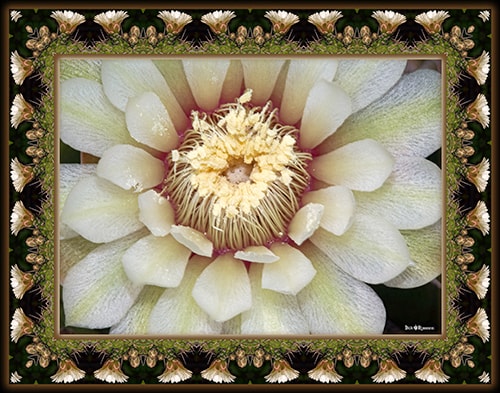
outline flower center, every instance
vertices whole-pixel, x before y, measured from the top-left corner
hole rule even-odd
[[[165,190],[176,211],[177,224],[189,226],[203,233],[213,242],[215,249],[222,251],[229,249],[242,249],[251,245],[262,245],[284,236],[289,223],[298,209],[301,195],[310,183],[306,168],[311,155],[298,149],[296,142],[297,131],[294,127],[280,124],[275,110],[270,110],[271,102],[262,107],[254,107],[250,104],[251,90],[247,90],[235,103],[225,104],[210,114],[192,112],[192,128],[186,132],[184,140],[179,149],[171,152],[167,158],[169,169],[164,180]]]

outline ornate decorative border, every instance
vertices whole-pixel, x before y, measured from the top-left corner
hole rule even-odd
[[[489,228],[491,131],[489,114],[491,30],[490,11],[481,9],[431,11],[406,9],[403,13],[386,10],[291,11],[241,10],[226,11],[202,10],[179,12],[146,9],[125,11],[91,10],[63,11],[10,9],[10,49],[10,119],[9,142],[11,187],[10,192],[10,345],[9,378],[11,384],[56,383],[187,383],[230,382],[242,384],[275,382],[360,384],[389,383],[490,383],[491,363],[490,327],[491,295],[489,290],[491,242]],[[315,55],[319,54],[433,56],[442,57],[446,79],[445,164],[447,209],[446,222],[445,335],[439,337],[425,336],[351,339],[347,338],[211,338],[206,340],[129,338],[110,339],[91,335],[60,338],[57,333],[55,312],[55,226],[54,171],[58,157],[55,153],[54,85],[56,57],[68,54],[194,54],[199,55],[262,54]]]

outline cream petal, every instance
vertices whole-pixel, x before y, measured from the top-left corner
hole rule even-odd
[[[196,254],[209,257],[212,255],[213,249],[213,245],[211,241],[205,236],[200,232],[192,228],[187,226],[177,225],[172,225],[170,232],[173,237],[179,242]]]
[[[236,259],[230,254],[223,254],[217,258],[205,268],[196,281],[192,293],[193,297],[199,306],[213,318],[216,322],[224,322],[249,309],[252,304],[250,280],[244,263]]]
[[[127,127],[132,137],[139,142],[163,152],[169,151],[175,148],[179,142],[179,137],[169,114],[160,99],[155,93],[150,92],[146,92],[132,97],[127,102],[125,114]]]
[[[388,177],[392,171],[394,163],[394,159],[390,153],[379,143],[370,139],[364,139],[341,147],[333,151],[314,158],[310,166],[310,173],[316,178],[333,185],[342,185],[354,190],[365,191],[373,191],[380,187]]]
[[[60,118],[59,127],[61,140],[75,149],[84,152],[100,157],[104,151],[115,144],[124,143],[134,144],[135,142],[128,133],[123,112],[115,108],[109,101],[104,93],[102,85],[94,81],[81,78],[74,78],[62,82],[60,86]]]
[[[423,69],[403,76],[398,84],[384,96],[374,102],[369,106],[347,119],[332,137],[327,139],[319,148],[321,153],[333,150],[338,147],[357,140],[368,138],[379,141],[394,157],[407,156],[414,156],[427,157],[441,147],[443,129],[441,74],[433,70]]]
[[[352,97],[352,109],[354,113],[380,98],[392,87],[396,84],[401,77],[406,66],[406,60],[380,60],[357,59],[353,60],[340,60],[334,80]]]
[[[196,106],[195,101],[190,89],[184,70],[183,65],[181,60],[175,60],[171,59],[165,60],[153,60],[153,62],[160,72],[170,88],[175,97],[183,109],[185,113],[189,114]]]
[[[351,99],[344,90],[335,84],[323,79],[316,82],[311,89],[306,101],[300,128],[300,144],[302,148],[311,149],[315,147],[336,131],[339,126],[348,118],[351,113],[352,109]]]
[[[61,216],[62,222],[88,240],[98,243],[113,241],[129,234],[143,227],[138,218],[139,211],[138,207],[137,196],[116,186],[104,179],[91,175],[80,180],[73,188],[66,200]]]
[[[126,249],[143,235],[142,230],[126,237],[113,242],[101,245],[92,251],[76,265],[70,269],[65,278],[62,293],[62,297],[65,315],[65,324],[69,326],[82,327],[93,329],[97,329],[109,327],[115,324],[122,318],[132,305],[142,289],[141,285],[134,284],[127,278],[121,262],[121,258]]]
[[[324,206],[322,204],[314,203],[308,203],[300,208],[296,213],[289,225],[288,232],[288,236],[298,245],[300,245],[313,234],[320,224],[324,210]]]
[[[230,60],[223,60],[205,59],[201,60],[183,60],[183,65],[187,80],[190,86],[192,93],[197,104],[202,110],[207,111],[215,109],[219,104],[219,100],[221,96],[222,89],[230,63]]]
[[[287,295],[295,295],[306,286],[308,285],[315,275],[316,271],[307,257],[297,249],[285,243],[274,243],[271,247],[271,251],[277,255],[280,259],[273,263],[264,265],[262,273],[262,288],[272,290]]]
[[[356,206],[356,201],[352,191],[346,187],[342,186],[331,186],[306,193],[302,199],[302,203],[317,203],[324,206],[324,211],[319,225],[335,235],[339,236],[349,229],[352,223]]]
[[[270,97],[281,69],[285,61],[275,59],[271,60],[261,59],[246,59],[241,61],[243,70],[244,80],[245,87],[252,89],[252,102],[256,105],[264,105]]]
[[[407,243],[413,263],[399,275],[385,283],[386,286],[400,288],[414,288],[426,284],[436,278],[443,272],[442,252],[442,244],[441,219],[438,222],[430,226],[417,230],[401,231],[401,232]]]
[[[80,236],[77,236],[72,238],[59,240],[59,260],[60,264],[59,275],[61,284],[64,285],[65,276],[69,270],[83,259],[99,245],[88,241]]]
[[[161,287],[177,287],[181,282],[191,251],[176,241],[172,236],[156,237],[152,234],[139,240],[130,247],[125,253],[122,258],[123,265],[126,273],[129,279],[136,284],[141,285],[153,285]]]
[[[270,290],[261,288],[262,269],[263,264],[251,264],[249,272],[249,277],[251,282],[252,296],[252,308],[246,311],[241,314],[241,327],[240,334],[309,334],[309,326],[298,304],[296,297],[292,295],[286,295]]]
[[[97,175],[126,190],[131,190],[137,192],[156,186],[162,181],[164,173],[164,165],[162,161],[152,156],[142,149],[129,145],[115,145],[104,152],[97,166]]]
[[[302,116],[310,90],[318,80],[324,79],[330,82],[335,75],[338,64],[337,60],[327,59],[308,59],[306,60],[291,60],[289,66],[280,107],[280,119],[286,124],[294,124],[298,122]],[[323,108],[325,103],[321,103]]]
[[[359,335],[374,334],[382,334],[386,320],[386,311],[383,303],[374,290],[364,283],[359,281],[345,273],[334,264],[331,259],[308,241],[300,248],[312,262],[318,273],[309,285],[304,288],[297,296],[300,307],[309,324],[311,334]]]
[[[101,82],[101,59],[85,58],[80,59],[70,58],[61,58],[59,61],[59,77],[61,81],[74,78],[83,78],[92,80],[99,83]]]
[[[82,177],[88,176],[96,172],[95,171],[97,166],[96,164],[69,164],[61,163],[59,167],[59,189],[58,187],[59,195],[58,203],[59,207],[59,216],[60,216],[67,197],[72,189]],[[78,234],[65,224],[59,221],[59,239],[69,239],[78,236]]]
[[[153,286],[145,286],[140,293],[136,301],[123,318],[118,323],[111,327],[110,334],[135,335],[144,335],[148,334],[149,320],[150,315],[158,300],[165,290],[161,288]]]
[[[348,274],[361,281],[372,284],[378,284],[383,283],[397,276],[410,264],[410,254],[404,238],[394,226],[380,217],[367,214],[356,213],[353,220],[352,227],[341,236],[336,236],[321,228],[309,239],[336,264]]]
[[[175,223],[175,213],[173,207],[167,199],[152,189],[138,195],[139,215],[139,219],[150,231],[154,236],[165,236],[170,233],[171,228]]]
[[[188,119],[161,73],[151,60],[147,59],[120,59],[116,60],[102,60],[102,81],[105,93],[111,102],[121,111],[125,111],[129,98],[140,95],[146,92],[151,92],[156,94],[162,102],[170,116],[176,130],[183,131],[188,124]]]
[[[234,256],[236,259],[240,259],[246,261],[260,263],[271,263],[276,261],[280,258],[273,253],[270,249],[264,246],[249,246],[242,250],[235,252]]]
[[[243,68],[240,60],[231,60],[222,88],[220,101],[224,103],[235,102],[235,100],[241,96],[242,89],[243,85]]]
[[[355,192],[355,196],[360,209],[366,212],[375,211],[399,229],[417,229],[425,227],[434,223],[442,217],[442,176],[440,168],[432,162],[420,157],[402,157],[397,159],[392,173],[384,184],[378,189],[370,193],[360,192]]]
[[[201,309],[192,297],[191,292],[196,281],[204,269],[210,264],[211,260],[207,258],[194,255],[189,261],[184,276],[178,288],[167,288],[157,302],[152,311],[150,316],[148,334],[219,334],[222,330],[222,323],[214,321],[206,312]]]

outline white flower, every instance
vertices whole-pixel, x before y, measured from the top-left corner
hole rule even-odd
[[[111,10],[99,14],[94,17],[94,21],[103,27],[106,32],[110,34],[117,33],[119,32],[121,27],[121,23],[128,17],[128,13],[125,11],[119,11]]]
[[[470,211],[467,215],[467,218],[470,226],[479,229],[483,235],[488,235],[490,228],[490,216],[486,205],[484,201],[478,201],[475,208]]]
[[[486,82],[490,69],[490,57],[489,52],[483,51],[481,55],[476,59],[469,60],[467,66],[467,71],[477,80],[478,84],[482,85]]]
[[[17,373],[19,372],[15,371],[14,372],[10,374],[10,383],[18,383],[22,380],[22,376]]]
[[[273,368],[271,372],[265,377],[266,382],[273,383],[283,383],[288,382],[295,379],[299,377],[299,372],[291,367],[286,360],[281,359],[273,362]]]
[[[11,115],[10,120],[12,127],[17,128],[24,121],[31,119],[33,115],[34,111],[33,107],[27,102],[21,94],[17,94],[14,98],[13,103],[11,107],[10,114]]]
[[[443,21],[449,17],[449,13],[446,11],[438,11],[432,10],[434,11],[428,11],[420,14],[415,17],[415,21],[423,26],[428,33],[433,34],[440,32]]]
[[[217,34],[225,33],[227,30],[228,22],[236,16],[233,11],[225,11],[219,10],[204,15],[201,17],[201,21],[209,26],[214,33]]]
[[[483,371],[483,372],[478,378],[481,383],[490,383],[490,374],[485,371]]]
[[[325,34],[334,32],[335,23],[342,17],[342,13],[339,11],[333,10],[335,11],[323,11],[317,12],[309,16],[308,19],[309,22],[316,26],[320,33]]]
[[[474,316],[467,321],[467,329],[469,333],[479,336],[484,343],[489,341],[490,335],[490,324],[486,312],[483,308],[479,308]]]
[[[406,17],[399,13],[392,11],[385,10],[387,11],[373,11],[372,17],[378,21],[380,28],[381,32],[389,34],[393,33],[397,27],[406,22]]]
[[[21,12],[16,10],[12,10],[10,13],[11,20],[15,22],[17,22],[22,16]]]
[[[167,32],[174,34],[178,34],[187,24],[191,23],[192,19],[190,15],[179,11],[159,11],[158,17],[164,21],[166,28]]]
[[[379,367],[379,371],[376,374],[372,376],[373,381],[377,383],[391,383],[400,380],[406,376],[406,372],[400,369],[395,362],[391,359],[381,360]]]
[[[98,164],[60,164],[61,248],[65,324],[93,329],[110,328],[111,334],[221,334],[229,324],[240,334],[382,334],[387,317],[383,302],[367,284],[384,284],[399,288],[413,288],[424,284],[440,275],[441,169],[425,158],[441,147],[441,78],[439,72],[425,68],[405,75],[406,60],[264,59],[188,59],[170,60],[130,59],[106,59],[92,64],[94,71],[89,78],[75,77],[79,65],[87,70],[89,63],[73,58],[74,66],[65,68],[72,76],[60,75],[60,138],[71,147],[99,158]],[[79,306],[83,303],[93,305],[91,313]]]
[[[17,51],[12,52],[10,58],[10,69],[14,80],[16,84],[20,85],[24,82],[25,78],[29,76],[34,70],[33,62],[31,60],[25,59],[20,56]]]
[[[314,369],[308,371],[308,376],[312,379],[320,382],[327,383],[337,383],[341,381],[343,377],[336,371],[333,362],[329,360],[323,359],[318,364]]]
[[[444,373],[442,369],[439,361],[434,359],[430,359],[425,363],[423,367],[415,372],[415,375],[417,378],[426,382],[435,383],[443,383],[448,381],[449,376]]]
[[[269,19],[272,23],[274,32],[279,34],[283,34],[287,32],[293,24],[295,24],[300,20],[295,14],[288,12],[280,10],[281,11],[267,11],[264,16]]]
[[[158,375],[158,380],[163,383],[178,383],[187,379],[191,378],[192,372],[184,367],[182,363],[179,360],[176,359],[172,360],[167,360],[165,370],[159,377]]]
[[[471,165],[467,170],[466,176],[469,181],[474,184],[479,192],[484,192],[487,186],[490,176],[490,163],[487,158],[483,158],[479,164],[475,165]]]
[[[34,176],[32,167],[25,165],[21,164],[16,156],[11,160],[11,164],[10,166],[11,170],[10,174],[11,176],[11,180],[13,184],[14,188],[17,192],[21,192],[28,183],[32,180]]]
[[[121,368],[119,361],[111,359],[108,359],[100,369],[94,371],[94,376],[98,379],[110,383],[123,383],[128,380],[128,376],[124,374]]]
[[[479,271],[472,273],[468,274],[467,279],[467,284],[476,294],[479,299],[483,299],[486,295],[490,284],[490,270],[487,265],[483,265]]]
[[[490,122],[490,109],[486,97],[481,92],[472,103],[466,109],[469,119],[474,120],[479,122],[483,128],[488,127]]]
[[[81,24],[85,21],[85,17],[78,13],[72,11],[68,11],[52,11],[51,17],[55,19],[58,22],[61,33],[71,34],[75,30],[77,26]]]
[[[17,201],[14,205],[10,220],[11,224],[10,228],[12,234],[17,235],[21,229],[30,227],[33,223],[34,216],[24,205],[22,201]]]
[[[52,376],[51,375],[51,380],[56,383],[69,383],[77,381],[85,377],[85,372],[78,368],[74,362],[70,359],[67,359],[60,362],[58,371]]]
[[[484,22],[488,21],[490,17],[490,12],[488,10],[484,10],[479,13],[479,18]]]
[[[10,282],[14,294],[17,299],[21,299],[24,295],[34,284],[34,280],[32,275],[28,273],[22,271],[17,265],[13,265],[10,270],[11,276]]]
[[[32,333],[34,325],[33,321],[28,317],[27,317],[22,308],[17,308],[14,313],[12,319],[10,326],[11,331],[10,336],[11,340],[16,344],[19,338],[25,335]]]
[[[220,383],[230,383],[235,380],[235,376],[231,374],[227,368],[227,363],[223,361],[219,360],[215,360],[209,367],[201,372],[201,375],[203,378],[213,382]]]

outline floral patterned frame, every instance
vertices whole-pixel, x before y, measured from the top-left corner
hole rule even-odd
[[[491,93],[491,82],[488,76],[491,45],[490,9],[443,10],[448,16],[436,24],[415,21],[417,16],[429,12],[424,9],[398,11],[406,20],[395,23],[392,12],[369,9],[353,10],[339,9],[343,16],[324,26],[314,26],[307,16],[323,10],[315,9],[287,11],[299,16],[300,22],[291,29],[263,17],[265,10],[235,10],[231,22],[217,26],[200,24],[200,17],[215,10],[184,10],[192,19],[194,28],[178,32],[157,16],[161,10],[127,10],[125,19],[106,24],[96,24],[94,17],[108,10],[77,10],[54,17],[54,10],[11,9],[9,13],[9,54],[10,58],[9,105],[10,110],[9,153],[10,172],[9,305],[10,336],[8,378],[11,384],[103,384],[110,383],[139,384],[231,382],[241,384],[277,382],[317,384],[325,383],[350,384],[423,384],[431,382],[478,384],[491,383],[492,363],[490,335],[491,302],[490,277],[491,245],[488,208],[490,204],[489,163],[491,152],[491,137],[488,101]],[[60,335],[58,331],[57,260],[55,181],[58,162],[54,98],[57,58],[61,55],[84,54],[150,54],[177,55],[185,53],[199,55],[261,54],[310,55],[397,55],[412,58],[441,58],[446,79],[443,166],[446,174],[445,259],[443,317],[444,335],[386,336],[360,338],[338,337],[217,337],[209,338],[169,337],[160,339],[87,335]],[[71,17],[76,14],[84,17],[83,21]],[[254,30],[258,22],[263,31]]]

